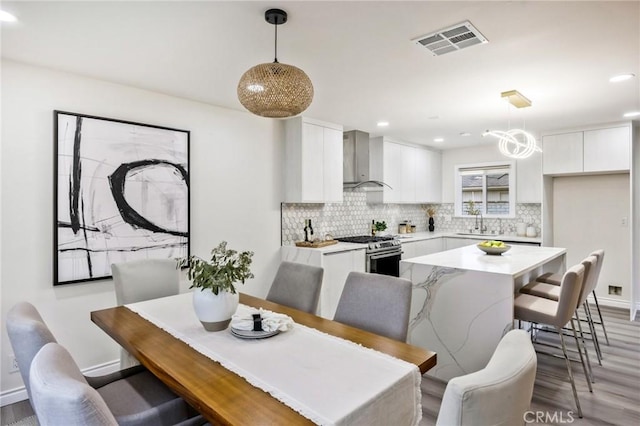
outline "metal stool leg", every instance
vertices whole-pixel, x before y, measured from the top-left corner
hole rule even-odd
[[[601,349],[599,344],[599,340],[596,332],[592,314],[589,306],[586,300],[583,306],[585,312],[589,326],[591,337],[593,342],[597,357],[599,365],[602,365],[602,354]]]
[[[558,332],[560,336],[561,344],[563,352],[567,367],[569,377],[573,392],[575,401],[577,408],[579,418],[583,417],[581,408],[576,388],[572,372],[571,366],[571,362],[567,354],[566,347],[563,334],[561,328],[557,328]]]
[[[588,372],[588,376],[587,381],[593,383],[594,383],[594,378],[587,349],[581,324],[581,322],[577,309],[575,313],[578,326],[580,337],[582,341],[582,345],[584,349],[585,355],[585,360],[580,359],[583,361],[583,370],[585,366],[584,363],[586,360],[586,364]],[[589,382],[589,388],[592,393],[592,388]],[[573,325],[573,319],[572,321],[572,327]],[[579,346],[578,348],[579,352],[580,350]]]
[[[595,304],[597,309],[600,320],[600,323],[602,327],[606,341],[606,345],[610,345],[603,318],[601,312],[597,298],[595,290],[592,293],[594,297]]]

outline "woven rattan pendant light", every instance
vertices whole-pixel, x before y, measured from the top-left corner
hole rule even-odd
[[[287,14],[281,9],[270,9],[265,12],[265,20],[275,26],[275,58],[273,63],[265,63],[254,66],[243,74],[237,86],[237,92],[239,100],[246,109],[259,116],[274,118],[281,118],[294,116],[304,111],[312,102],[314,91],[312,83],[306,73],[295,66],[279,63],[277,59],[277,26],[287,22]]]

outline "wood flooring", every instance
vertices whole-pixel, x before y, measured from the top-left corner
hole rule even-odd
[[[529,424],[544,425],[600,426],[605,425],[635,426],[640,425],[640,321],[629,321],[628,310],[602,307],[610,342],[608,347],[601,336],[603,356],[602,366],[598,366],[593,348],[589,346],[595,381],[593,385],[593,393],[589,393],[580,365],[574,362],[573,369],[584,418],[569,417],[569,411],[576,412],[570,385],[567,378],[564,360],[542,354],[538,355],[538,368],[531,407],[531,411],[540,412],[547,417],[546,421],[533,422]],[[422,401],[423,417],[420,426],[434,425],[446,384],[425,375],[422,382]],[[34,414],[27,400],[0,408],[0,426],[4,426]],[[544,334],[550,340],[558,340],[557,336]]]

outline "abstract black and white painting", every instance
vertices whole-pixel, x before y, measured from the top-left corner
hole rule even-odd
[[[59,111],[54,111],[55,165],[55,180],[54,285],[74,283],[111,277],[111,264],[149,258],[171,258],[189,256],[189,131],[175,129]]]

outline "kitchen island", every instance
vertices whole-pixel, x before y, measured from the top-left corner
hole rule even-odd
[[[515,246],[501,255],[487,255],[474,245],[464,247],[400,261],[401,276],[411,280],[414,287],[412,297],[408,343],[435,351],[438,355],[438,365],[427,374],[445,380],[480,370],[486,365],[502,336],[514,326],[513,307],[514,294],[525,284],[545,272],[563,272],[566,268],[565,259],[566,249],[553,247]]]

